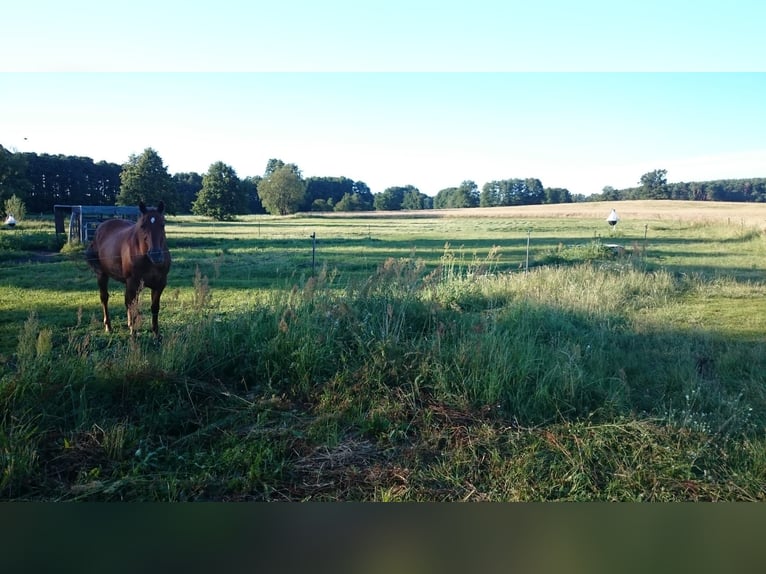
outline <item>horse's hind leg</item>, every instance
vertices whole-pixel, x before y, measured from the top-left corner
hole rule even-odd
[[[111,333],[111,324],[108,309],[108,301],[109,297],[108,286],[109,277],[105,274],[100,274],[98,277],[98,284],[100,292],[100,299],[103,311],[103,322],[107,333]]]

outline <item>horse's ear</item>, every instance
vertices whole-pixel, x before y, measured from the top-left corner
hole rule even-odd
[[[164,201],[160,200],[157,206],[157,210],[160,214],[161,213],[163,212],[165,208]]]
[[[145,203],[142,201],[140,201],[138,205],[140,212],[145,214],[147,210]]]

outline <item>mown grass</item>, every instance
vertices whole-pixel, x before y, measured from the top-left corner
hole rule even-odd
[[[169,229],[175,263],[160,319],[164,340],[157,346],[146,333],[132,340],[123,332],[102,334],[95,286],[76,260],[53,263],[25,263],[0,274],[0,315],[14,321],[12,346],[3,350],[0,386],[0,492],[5,500],[763,500],[766,481],[766,355],[758,321],[742,321],[758,310],[765,286],[755,278],[763,237],[713,226],[674,227],[664,240],[608,239],[627,246],[622,253],[600,248],[605,243],[586,222],[543,222],[529,235],[530,222],[482,221],[376,221],[377,234],[360,222],[333,221],[337,242],[320,242],[317,272],[306,262],[313,219],[271,220],[279,237],[268,238],[198,222],[205,235]],[[708,233],[724,246],[714,257],[697,251]],[[497,229],[516,226],[509,255],[500,243]],[[55,289],[68,274],[73,281],[62,297]],[[537,243],[526,268],[527,234]],[[670,249],[684,240],[685,252]]]

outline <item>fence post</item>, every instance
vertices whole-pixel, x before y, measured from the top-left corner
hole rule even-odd
[[[525,274],[528,274],[529,264],[529,260],[530,240],[531,230],[528,230],[527,237],[526,259],[525,272]]]
[[[310,236],[312,240],[312,275],[315,275],[315,262],[316,240],[316,234],[314,231]]]

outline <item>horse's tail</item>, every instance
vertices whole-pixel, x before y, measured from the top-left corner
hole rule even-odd
[[[91,268],[96,272],[100,272],[101,268],[99,260],[98,253],[94,247],[92,242],[85,250],[84,254],[86,261]]]

